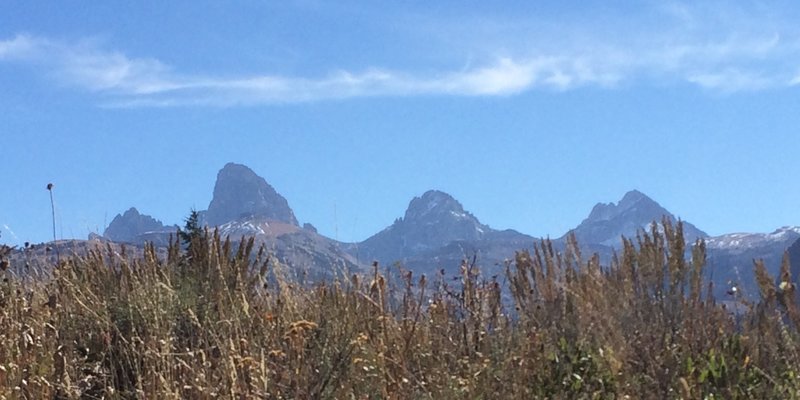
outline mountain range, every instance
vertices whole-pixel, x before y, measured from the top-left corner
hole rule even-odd
[[[198,212],[200,225],[218,229],[221,238],[229,237],[234,241],[255,236],[258,243],[264,245],[279,262],[294,267],[286,271],[310,279],[329,277],[337,273],[358,270],[362,267],[353,256],[344,251],[338,242],[317,233],[316,229],[310,224],[300,226],[287,200],[261,177],[244,165],[228,163],[218,173],[211,201],[207,209]],[[102,238],[115,242],[123,242],[136,245],[152,242],[158,245],[166,245],[175,236],[179,226],[166,226],[149,216],[140,214],[134,207],[122,214],[118,214],[101,235],[90,235],[91,238]]]
[[[329,276],[337,271],[363,270],[375,260],[386,266],[396,263],[417,273],[430,273],[443,270],[447,273],[456,273],[463,259],[475,257],[486,272],[501,266],[519,250],[532,247],[540,239],[509,229],[495,229],[482,222],[449,194],[436,190],[430,190],[411,200],[404,214],[383,230],[358,243],[343,243],[321,235],[310,223],[300,226],[287,200],[261,177],[244,165],[229,163],[219,171],[211,201],[207,209],[199,212],[202,225],[218,228],[221,235],[236,239],[251,235],[267,247],[279,260],[296,271],[305,271],[320,276]],[[752,269],[754,259],[764,259],[771,273],[776,276],[784,251],[792,247],[800,271],[800,227],[783,227],[771,233],[734,233],[712,237],[688,221],[682,221],[687,244],[701,238],[706,241],[708,252],[708,277],[713,280],[716,295],[724,295],[733,286],[754,292]],[[615,203],[598,203],[578,226],[551,242],[556,249],[563,249],[570,234],[574,236],[584,252],[601,254],[601,259],[609,260],[621,243],[621,237],[633,238],[655,222],[666,218],[674,223],[678,218],[642,192],[631,190]],[[167,226],[133,208],[115,217],[100,237],[110,241],[137,244],[148,242],[165,245],[178,226]]]

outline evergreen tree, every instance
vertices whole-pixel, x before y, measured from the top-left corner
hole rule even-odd
[[[183,229],[179,229],[178,234],[183,243],[188,245],[191,244],[192,238],[199,237],[202,235],[202,230],[199,224],[199,214],[196,210],[192,209],[189,217],[184,220],[185,224]]]
[[[178,230],[178,236],[187,248],[187,251],[190,256],[193,254],[193,245],[202,243],[204,240],[204,232],[199,221],[199,214],[196,210],[192,209],[189,217],[185,219],[185,223],[183,228]]]

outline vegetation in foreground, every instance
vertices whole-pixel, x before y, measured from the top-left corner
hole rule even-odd
[[[786,261],[777,280],[767,275],[763,264],[755,263],[761,301],[743,304],[735,314],[713,299],[703,278],[704,244],[698,241],[687,260],[681,228],[665,223],[625,245],[611,267],[601,269],[597,256],[584,261],[576,250],[557,255],[546,241],[518,253],[503,276],[484,277],[477,266],[464,262],[460,277],[416,276],[398,269],[388,276],[376,267],[372,273],[344,277],[311,287],[296,284],[284,277],[286,271],[250,240],[235,245],[207,232],[186,236],[191,246],[184,252],[176,241],[162,261],[151,246],[134,261],[109,249],[97,249],[84,256],[63,260],[47,280],[30,280],[6,270],[0,289],[0,399],[90,398],[261,398],[414,399],[565,398],[800,398],[800,365],[798,327],[800,320]]]

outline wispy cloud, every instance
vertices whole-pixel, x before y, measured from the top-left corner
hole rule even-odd
[[[14,243],[19,244],[19,239],[12,229],[6,224],[3,224],[3,228],[4,228],[6,232],[8,232],[13,239],[15,241],[11,243]]]
[[[690,76],[687,78],[689,82],[694,83],[706,89],[718,90],[724,92],[749,91],[759,90],[779,85],[774,80],[756,73],[742,71],[733,69],[712,73],[704,73]]]
[[[441,95],[474,96],[508,96],[536,88],[563,90],[586,84],[612,85],[620,78],[612,72],[595,70],[589,61],[581,58],[546,55],[522,60],[505,57],[498,58],[484,65],[466,70],[446,71],[428,76],[371,67],[363,72],[335,71],[320,78],[306,78],[272,75],[258,75],[229,78],[221,78],[180,74],[159,60],[131,58],[119,52],[104,51],[96,46],[84,44],[72,45],[48,39],[21,35],[0,43],[0,60],[26,62],[42,66],[51,75],[64,84],[107,95],[106,103],[115,106],[164,106],[193,104],[226,106],[286,102],[298,102],[372,96]]]
[[[139,58],[131,58],[120,52],[102,50],[95,41],[87,40],[82,42],[72,43],[23,34],[0,42],[0,61],[27,63],[41,68],[64,84],[95,92],[108,92],[124,95],[146,95],[178,89],[182,86],[171,74],[167,66],[155,59]]]
[[[420,76],[386,69],[370,68],[362,72],[336,71],[320,78],[305,78],[274,75],[258,75],[229,78],[221,78],[180,74],[159,60],[131,58],[117,51],[106,51],[90,43],[70,44],[49,39],[24,35],[19,35],[11,39],[0,42],[0,61],[26,62],[40,66],[62,83],[90,91],[108,94],[116,105],[155,105],[210,104],[225,105],[282,102],[295,102],[367,96],[396,96],[430,94],[477,96],[511,95],[536,87],[567,88],[576,84],[610,79],[587,73],[577,60],[543,57],[522,61],[502,57],[484,66],[464,71],[445,72],[431,76]]]
[[[39,46],[31,37],[24,35],[18,35],[15,37],[8,40],[0,41],[0,60],[10,60],[30,57],[32,52]]]
[[[664,9],[659,18],[672,18],[674,24],[658,31],[620,29],[609,34],[585,35],[578,27],[566,32],[521,30],[493,32],[510,38],[497,37],[497,48],[505,48],[504,55],[494,54],[489,50],[480,58],[484,62],[471,64],[468,68],[423,73],[368,66],[360,71],[333,71],[321,76],[289,76],[273,74],[256,74],[226,77],[183,73],[178,67],[157,59],[132,57],[91,40],[72,42],[22,34],[0,41],[0,61],[26,64],[40,69],[59,83],[100,95],[102,105],[122,107],[198,105],[227,106],[300,102],[361,97],[429,95],[452,96],[511,96],[533,90],[563,91],[588,86],[613,87],[622,82],[657,80],[689,83],[705,89],[726,93],[789,87],[800,84],[800,34],[790,26],[771,19],[752,21],[735,13],[726,13],[726,18],[708,22],[703,11],[676,3]],[[555,46],[547,47],[541,38],[562,38]]]

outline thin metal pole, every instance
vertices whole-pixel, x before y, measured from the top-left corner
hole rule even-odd
[[[52,190],[54,186],[52,183],[48,183],[47,190],[49,191],[51,204],[52,221],[53,237],[53,243],[55,248],[57,259],[57,265],[60,265],[60,254],[57,241],[56,232],[56,225],[54,203],[53,192]]]

